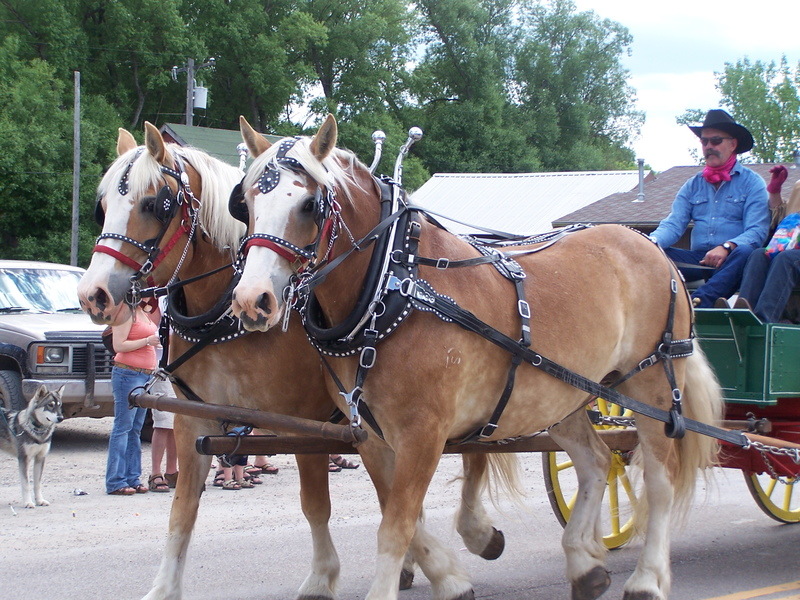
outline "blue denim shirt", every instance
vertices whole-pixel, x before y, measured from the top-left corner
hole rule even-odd
[[[756,248],[764,246],[768,233],[771,215],[768,206],[768,196],[763,178],[737,161],[731,172],[731,182],[723,182],[718,189],[704,179],[701,172],[688,180],[679,191],[672,206],[671,212],[651,235],[661,247],[670,247],[678,241],[691,221],[695,223],[691,235],[691,250],[707,251],[727,241]]]

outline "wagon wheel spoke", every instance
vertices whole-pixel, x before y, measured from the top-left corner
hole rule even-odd
[[[761,510],[770,517],[780,522],[789,524],[800,523],[800,486],[796,477],[775,478],[767,474],[756,474],[744,472],[744,478],[753,498]]]

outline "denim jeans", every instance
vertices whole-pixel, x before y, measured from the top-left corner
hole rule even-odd
[[[142,386],[150,379],[147,374],[113,366],[112,372],[112,383],[114,398],[114,420],[109,442],[106,472],[106,493],[128,486],[135,487],[141,484],[141,443],[140,436],[146,413],[144,408],[129,408],[128,395],[134,388]]]
[[[747,259],[752,254],[754,249],[749,246],[738,246],[732,250],[722,266],[714,270],[704,269],[694,269],[690,267],[678,267],[687,282],[702,279],[707,282],[702,285],[692,294],[692,298],[700,298],[700,308],[711,308],[719,297],[728,298],[738,291]],[[708,251],[695,251],[671,247],[665,249],[667,256],[675,262],[701,266],[700,262]]]
[[[747,299],[756,315],[764,322],[776,322],[780,320],[793,289],[800,279],[800,249],[784,250],[771,258],[762,251],[754,252],[749,259],[746,265],[740,293],[740,297]]]

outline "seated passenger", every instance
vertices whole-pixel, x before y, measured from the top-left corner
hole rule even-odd
[[[762,322],[780,322],[793,288],[800,282],[800,249],[782,250],[772,257],[764,251],[758,251],[751,254],[745,267],[739,298],[734,305],[737,308],[750,308]],[[786,177],[786,168],[781,166],[772,169],[773,179],[770,183],[770,197],[772,206],[772,195],[776,193],[780,198],[780,188]],[[800,180],[793,188],[789,201],[785,205],[785,215],[800,212]]]
[[[770,220],[764,179],[740,162],[737,155],[753,149],[753,138],[749,131],[723,110],[709,110],[702,126],[690,128],[700,140],[706,164],[705,169],[688,180],[678,192],[670,213],[650,236],[679,267],[686,281],[703,279],[707,282],[692,293],[693,306],[707,308],[713,306],[716,298],[732,296],[739,287],[744,267],[750,254],[766,242]],[[691,250],[673,247],[692,221],[694,225],[691,234]]]

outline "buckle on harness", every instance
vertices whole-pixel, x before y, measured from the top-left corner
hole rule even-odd
[[[448,268],[449,267],[450,259],[446,258],[438,258],[435,267],[440,270],[444,270]]]
[[[376,357],[377,353],[375,348],[370,346],[365,346],[361,351],[359,359],[359,366],[366,369],[369,369],[373,367],[376,361]]]
[[[531,317],[530,307],[528,302],[524,300],[518,300],[518,311],[521,317],[527,319]]]

